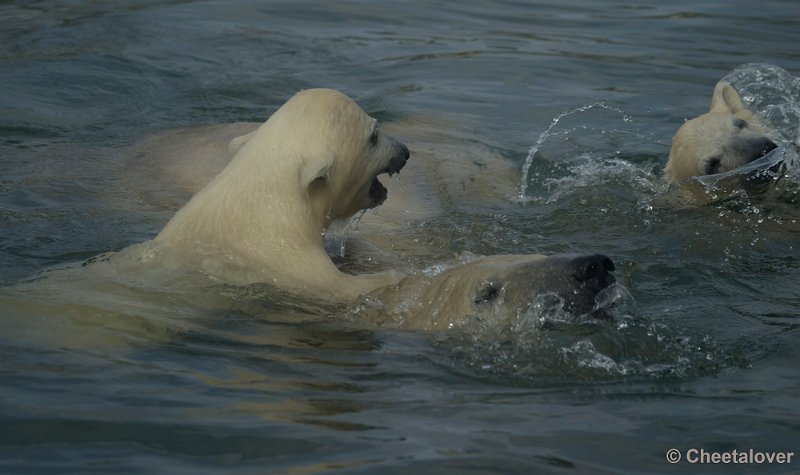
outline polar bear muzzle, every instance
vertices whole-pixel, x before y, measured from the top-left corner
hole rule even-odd
[[[576,315],[593,313],[596,306],[596,298],[600,292],[611,286],[617,281],[612,273],[615,269],[613,261],[607,256],[600,254],[578,256],[568,255],[555,255],[547,258],[540,264],[546,267],[551,280],[545,284],[564,300],[564,309]]]
[[[568,255],[556,255],[521,264],[508,274],[499,278],[489,279],[494,284],[492,289],[479,288],[475,302],[480,306],[495,298],[502,300],[504,305],[514,307],[542,296],[555,296],[562,304],[564,310],[575,315],[589,314],[594,317],[602,317],[602,311],[598,312],[596,301],[599,293],[615,285],[616,279],[612,273],[615,269],[613,261],[603,254],[583,255]]]
[[[387,162],[386,166],[378,170],[373,178],[368,192],[371,205],[370,207],[376,207],[382,204],[386,199],[388,195],[388,189],[379,181],[378,176],[384,174],[391,176],[399,172],[405,165],[410,157],[410,152],[407,146],[393,138],[387,137],[395,151]]]
[[[749,147],[749,154],[748,154],[750,158],[749,162],[756,160],[763,157],[771,151],[778,147],[776,143],[766,137],[762,137],[751,141],[747,144]]]

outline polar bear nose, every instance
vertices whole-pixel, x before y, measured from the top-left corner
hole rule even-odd
[[[573,270],[573,277],[579,282],[592,288],[603,289],[611,285],[615,282],[615,277],[609,272],[613,272],[615,268],[613,261],[607,256],[600,254],[575,257],[571,263]]]
[[[398,172],[403,168],[410,157],[410,151],[406,145],[400,142],[396,142],[397,147],[398,149],[396,154],[392,158],[390,163],[390,167],[397,172]]]
[[[400,147],[400,155],[404,160],[408,160],[410,157],[410,151],[406,145],[402,143],[398,142]]]

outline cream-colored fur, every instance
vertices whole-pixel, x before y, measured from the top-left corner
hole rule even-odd
[[[445,329],[479,317],[500,323],[549,298],[554,298],[575,313],[587,313],[593,308],[595,295],[614,281],[609,273],[614,264],[601,256],[567,257],[563,256],[515,255],[472,257],[460,262],[451,262],[425,270],[431,260],[448,259],[452,256],[447,249],[432,249],[418,224],[464,208],[471,209],[511,198],[518,181],[517,168],[485,146],[469,143],[452,131],[440,117],[418,117],[390,123],[384,128],[412,142],[414,157],[402,171],[399,180],[385,181],[389,192],[386,202],[365,214],[354,231],[349,232],[345,246],[349,257],[344,260],[352,279],[365,279],[362,273],[373,266],[378,269],[418,269],[403,277],[393,274],[382,283],[371,279],[368,285],[356,285],[343,279],[341,272],[331,269],[337,279],[321,280],[319,271],[302,261],[307,257],[301,252],[288,252],[278,269],[296,268],[294,288],[306,286],[309,292],[302,294],[319,298],[330,281],[340,288],[352,287],[372,301],[371,321],[389,321],[409,329],[432,331]],[[165,172],[172,183],[185,183],[180,171],[191,161],[186,155],[206,158],[209,149],[220,155],[244,153],[261,132],[249,132],[247,124],[230,124],[230,130],[246,134],[233,139],[226,148],[219,141],[233,136],[221,126],[213,126],[211,138],[194,139],[192,135],[203,135],[208,128],[194,129],[193,133],[177,136],[184,144],[169,144],[178,156],[167,157]],[[287,226],[302,215],[270,209]],[[588,258],[599,270],[596,276],[582,280],[575,277],[584,274]],[[215,210],[216,205],[210,198],[195,210],[198,217]],[[147,151],[162,156],[158,146],[148,141]],[[274,241],[275,237],[265,230],[253,230],[256,236],[263,232],[267,241]],[[195,147],[208,147],[211,139],[216,142],[199,155],[191,152]],[[371,263],[361,268],[347,264],[365,259]],[[322,261],[322,249],[315,246],[315,261]],[[194,233],[179,227],[178,236],[189,236]],[[220,245],[218,252],[204,252],[204,256],[224,253],[224,245]],[[213,158],[214,166],[221,166],[226,158]],[[292,188],[275,192],[292,195]],[[170,230],[169,224],[156,241]],[[248,209],[252,202],[240,202]],[[324,228],[318,224],[314,228],[319,232]],[[350,211],[335,216],[345,217]]]
[[[451,252],[424,244],[424,232],[420,230],[419,224],[459,210],[489,207],[512,199],[519,181],[519,167],[487,146],[470,139],[470,132],[458,130],[466,126],[453,118],[428,113],[381,124],[381,129],[409,144],[414,156],[395,179],[383,180],[389,196],[383,204],[358,217],[357,223],[348,227],[346,221],[337,223],[329,229],[329,248],[338,255],[341,242],[347,253],[368,266],[355,265],[351,270],[359,274],[371,267],[399,268],[410,260],[451,257]],[[231,157],[259,125],[255,123],[231,123],[165,132],[145,139],[127,153],[126,179],[134,192],[140,195],[145,203],[158,208],[172,208],[180,206],[224,168]]]
[[[378,174],[398,171],[409,157],[405,146],[380,132],[375,121],[343,94],[329,89],[312,89],[297,94],[254,131],[232,142],[233,157],[224,169],[180,210],[153,240],[122,252],[114,259],[140,264],[146,262],[169,268],[198,270],[219,281],[234,284],[269,283],[281,288],[330,300],[348,300],[377,287],[397,281],[401,275],[393,272],[357,276],[340,273],[326,253],[322,241],[325,231],[333,220],[350,218],[357,211],[379,205],[385,198],[385,189],[376,180]]]
[[[519,168],[490,147],[474,140],[474,133],[457,130],[464,125],[443,116],[418,114],[414,116],[390,122],[385,125],[385,130],[409,144],[414,157],[399,174],[397,179],[387,181],[388,197],[384,204],[365,213],[345,233],[338,230],[333,234],[338,243],[343,238],[347,265],[362,263],[393,268],[410,264],[417,267],[451,258],[450,245],[436,243],[443,237],[429,231],[430,227],[450,215],[464,211],[473,212],[480,209],[491,209],[506,204],[513,199],[519,182]]]
[[[180,129],[157,133],[139,142],[125,154],[124,166],[122,174],[129,189],[138,194],[143,202],[160,208],[171,209],[179,209],[198,191],[206,185],[225,168],[243,140],[262,124],[250,122],[220,124]]]
[[[464,262],[438,270],[417,273],[402,280],[397,285],[380,288],[372,293],[380,306],[380,316],[408,329],[432,331],[446,330],[468,322],[501,326],[524,314],[540,315],[550,309],[566,310],[576,315],[587,315],[597,308],[596,296],[614,283],[614,277],[609,273],[615,269],[612,261],[603,255],[578,256],[566,255],[545,256],[541,255],[497,255],[469,258]]]
[[[689,177],[715,174],[729,171],[742,166],[765,154],[777,146],[767,136],[754,113],[748,109],[735,89],[728,82],[720,81],[716,85],[712,98],[709,112],[684,123],[674,136],[668,161],[664,170],[664,179],[670,183],[679,183]]]
[[[343,314],[347,308],[370,324],[384,322],[409,329],[435,331],[473,322],[503,325],[520,315],[536,314],[536,305],[562,304],[576,315],[593,311],[596,296],[613,282],[611,261],[601,256],[568,257],[531,255],[468,257],[440,266],[428,266],[452,256],[447,245],[433,251],[416,224],[459,209],[504,199],[515,193],[516,169],[486,147],[468,143],[446,128],[418,120],[395,125],[395,129],[413,136],[424,160],[411,160],[412,173],[403,172],[402,181],[387,181],[390,195],[383,213],[370,212],[363,220],[362,236],[377,244],[376,254],[398,253],[400,264],[374,268],[411,270],[368,273],[356,268],[345,274],[335,266],[323,247],[323,235],[334,220],[345,220],[359,210],[380,205],[387,191],[374,180],[379,173],[398,171],[409,157],[408,148],[376,129],[376,122],[344,95],[330,90],[309,90],[296,95],[263,124],[230,124],[166,133],[146,141],[128,158],[127,171],[147,170],[129,186],[144,185],[145,197],[157,200],[168,195],[178,205],[188,200],[154,239],[77,264],[45,272],[7,292],[0,292],[0,306],[16,317],[0,326],[20,342],[84,348],[101,345],[114,349],[141,341],[166,340],[196,328],[196,320],[226,314],[260,315],[269,307],[269,318],[295,322],[310,315]],[[236,336],[262,342],[263,335]],[[420,265],[409,261],[422,254]]]

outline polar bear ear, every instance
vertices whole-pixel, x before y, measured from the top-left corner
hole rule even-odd
[[[247,134],[233,138],[228,145],[228,153],[229,157],[233,157],[245,143],[247,143],[252,136],[257,132],[254,131]]]
[[[317,179],[329,180],[334,161],[332,155],[327,154],[323,159],[311,160],[306,163],[301,170],[300,178],[302,189],[307,190]]]
[[[747,110],[746,106],[737,91],[728,83],[724,81],[719,81],[716,86],[712,97],[710,111],[713,112],[724,112],[734,114],[742,110]]]

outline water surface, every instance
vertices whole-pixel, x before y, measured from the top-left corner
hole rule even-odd
[[[792,466],[706,466],[666,463],[667,449],[799,451],[798,318],[800,299],[796,182],[786,179],[773,194],[747,194],[735,188],[706,206],[674,208],[657,201],[668,190],[659,178],[673,133],[684,120],[706,111],[715,82],[746,63],[772,63],[788,71],[788,78],[735,76],[749,104],[771,120],[787,147],[797,140],[797,32],[800,28],[794,1],[554,2],[369,2],[128,1],[4,2],[0,7],[0,280],[7,287],[0,297],[0,468],[5,473],[676,473],[681,472],[792,473]],[[231,306],[218,308],[189,291],[138,293],[112,285],[84,300],[9,288],[42,270],[67,265],[153,237],[175,210],[143,202],[126,178],[118,151],[155,131],[235,121],[262,121],[297,90],[321,86],[344,90],[380,121],[443,116],[433,132],[498,153],[526,175],[499,201],[448,204],[441,216],[420,223],[420,237],[431,251],[416,258],[423,267],[458,254],[603,252],[617,261],[617,277],[629,293],[611,321],[575,324],[554,318],[431,336],[359,324],[357,308],[334,314],[308,303],[287,302],[259,289],[226,289]],[[786,103],[787,122],[773,111]]]

